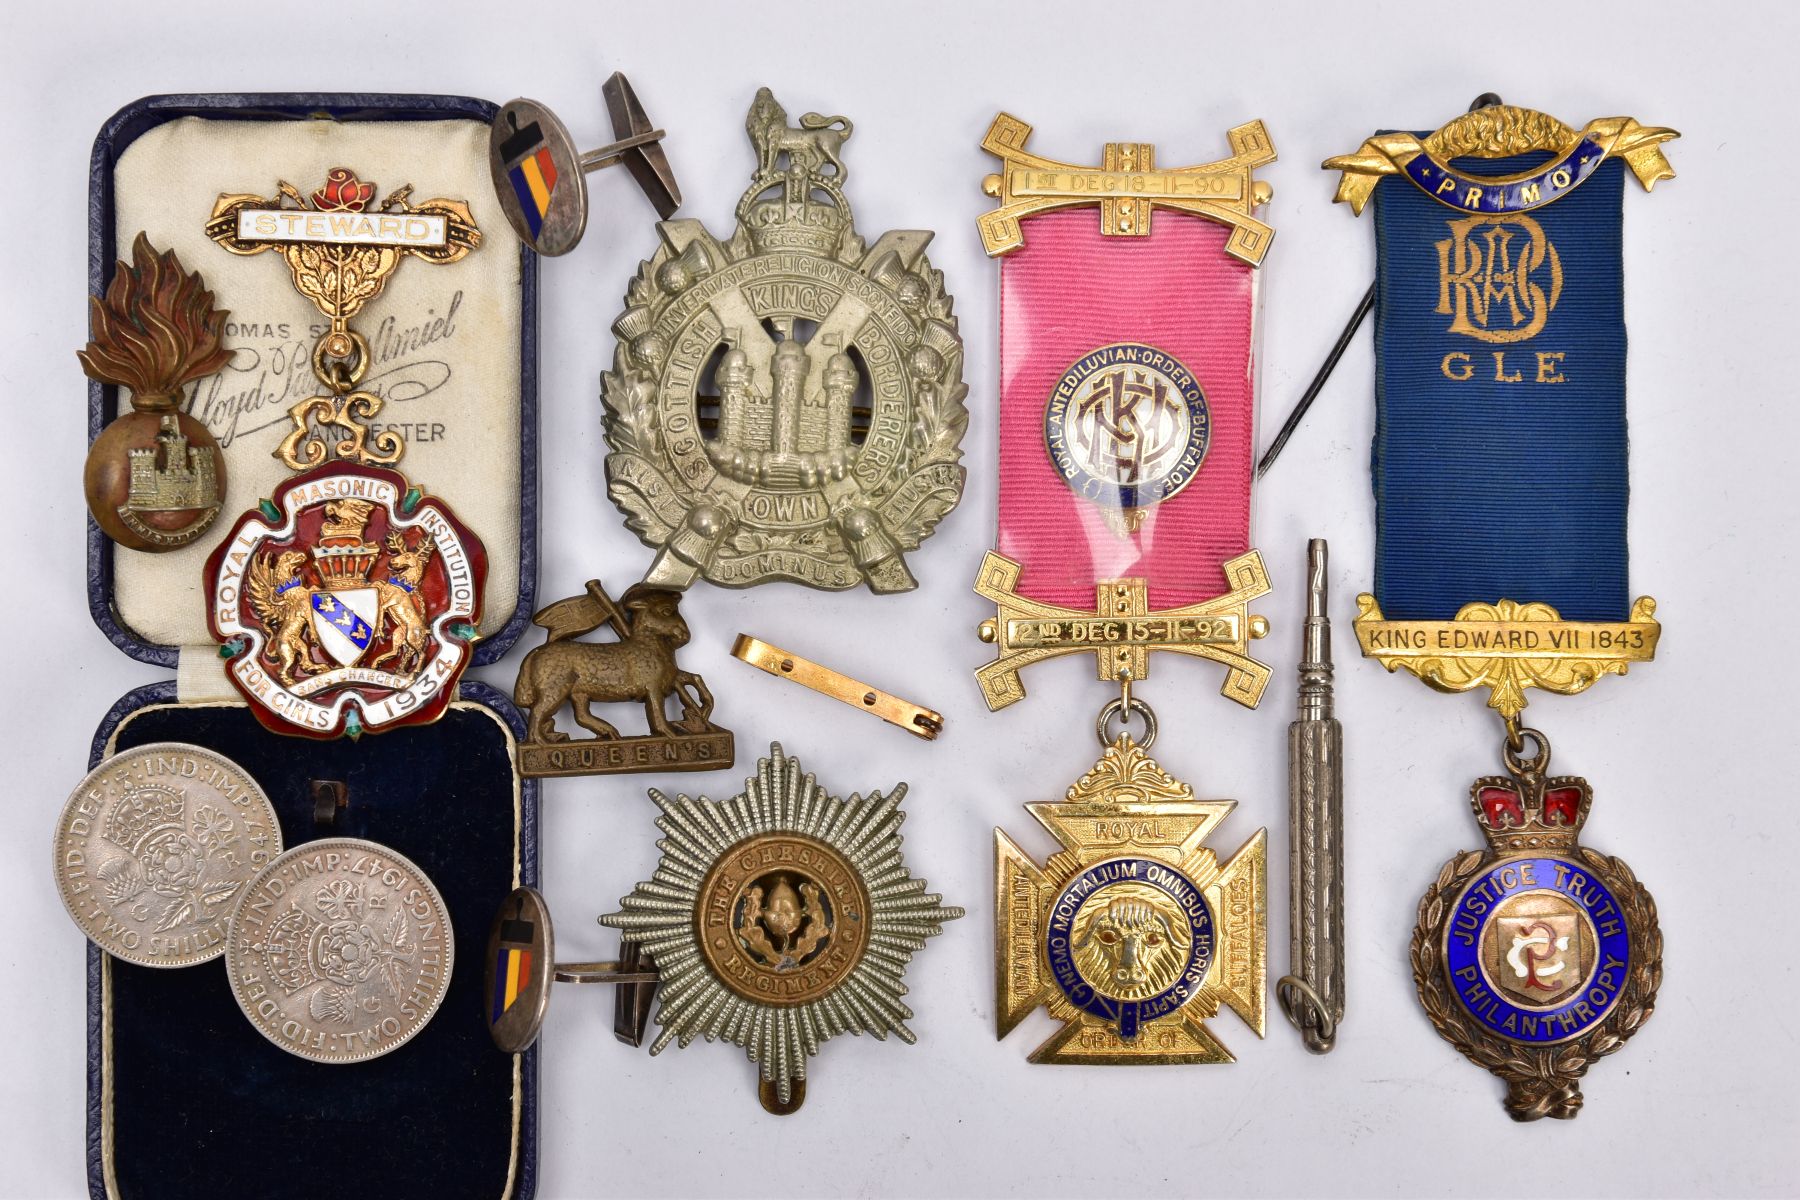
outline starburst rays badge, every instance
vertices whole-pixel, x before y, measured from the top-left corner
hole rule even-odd
[[[1259,830],[1224,864],[1203,842],[1236,806],[1235,800],[1196,801],[1192,787],[1173,778],[1126,734],[1110,744],[1092,769],[1068,789],[1065,801],[1027,804],[1027,811],[1064,846],[1040,868],[1003,830],[996,830],[996,1020],[1002,1039],[1040,1004],[1065,1025],[1031,1055],[1033,1063],[1219,1063],[1236,1061],[1203,1023],[1229,1006],[1261,1037],[1265,1027],[1266,830]]]
[[[738,795],[725,801],[649,792],[659,809],[662,857],[654,876],[621,900],[621,911],[599,918],[655,959],[660,975],[659,1031],[650,1053],[700,1037],[741,1045],[760,1069],[759,1098],[770,1112],[792,1113],[805,1099],[807,1061],[829,1037],[847,1033],[914,1042],[902,975],[915,952],[965,910],[944,905],[904,864],[899,831],[906,785],[839,800],[776,744]]]

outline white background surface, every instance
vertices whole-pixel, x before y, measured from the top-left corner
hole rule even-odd
[[[970,485],[964,503],[912,562],[923,586],[906,597],[696,588],[685,665],[707,675],[746,766],[776,737],[836,791],[912,782],[906,847],[913,866],[969,914],[916,960],[910,978],[918,1046],[840,1038],[815,1061],[806,1109],[781,1122],[760,1113],[741,1051],[702,1044],[651,1059],[612,1040],[610,997],[558,989],[544,1041],[541,1195],[1774,1194],[1800,1190],[1796,1089],[1792,638],[1783,617],[1794,596],[1794,156],[1789,125],[1795,10],[1774,5],[1473,6],[1397,3],[1302,5],[569,6],[420,1],[407,5],[9,5],[0,23],[6,181],[0,184],[0,379],[8,415],[4,458],[7,684],[0,694],[11,832],[1,840],[0,1194],[73,1197],[83,1190],[83,943],[59,908],[45,864],[50,828],[103,713],[127,689],[165,676],[112,650],[86,615],[81,495],[86,177],[92,135],[114,110],[143,94],[180,91],[377,90],[535,96],[557,108],[585,144],[605,140],[599,82],[623,68],[660,124],[691,215],[723,234],[751,166],[742,117],[757,85],[768,82],[788,110],[850,114],[851,193],[861,231],[930,227],[968,342]],[[1657,596],[1666,633],[1657,663],[1530,711],[1597,794],[1588,840],[1628,859],[1659,899],[1668,955],[1659,1007],[1644,1033],[1588,1076],[1579,1120],[1515,1127],[1499,1108],[1502,1086],[1438,1040],[1416,1004],[1405,954],[1417,896],[1450,853],[1479,843],[1463,802],[1470,777],[1496,769],[1496,723],[1477,697],[1444,698],[1353,657],[1353,595],[1369,581],[1371,358],[1366,330],[1260,495],[1256,536],[1276,581],[1264,654],[1278,669],[1261,712],[1237,711],[1207,664],[1159,660],[1143,692],[1165,720],[1159,758],[1203,793],[1243,801],[1217,838],[1224,850],[1271,826],[1271,972],[1287,965],[1284,729],[1291,712],[1303,538],[1331,537],[1340,706],[1349,754],[1349,1012],[1337,1052],[1310,1058],[1274,1008],[1262,1043],[1228,1012],[1212,1024],[1238,1065],[1124,1070],[1030,1067],[1025,1056],[1052,1028],[1041,1012],[1003,1043],[993,1039],[991,829],[999,823],[1044,852],[1019,803],[1054,797],[1093,760],[1092,713],[1105,697],[1085,659],[1034,668],[1027,703],[988,715],[970,673],[986,658],[970,578],[994,531],[995,269],[979,252],[981,133],[1001,107],[1034,124],[1038,153],[1092,162],[1106,139],[1153,141],[1168,165],[1218,158],[1228,126],[1261,116],[1279,148],[1264,307],[1264,440],[1297,395],[1373,272],[1371,222],[1330,203],[1334,182],[1316,166],[1381,127],[1435,128],[1486,88],[1574,123],[1618,113],[1685,132],[1668,150],[1680,178],[1626,197],[1635,591]],[[592,177],[597,216],[577,252],[543,269],[543,598],[636,579],[649,560],[604,496],[597,382],[626,279],[653,243],[651,210],[621,173]],[[655,865],[646,783],[732,788],[732,774],[548,783],[543,867],[567,958],[611,956],[613,937],[589,923]],[[743,628],[945,711],[948,732],[932,745],[731,661],[727,647]],[[529,640],[485,677],[506,690]]]

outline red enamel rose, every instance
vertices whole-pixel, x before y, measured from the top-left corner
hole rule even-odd
[[[315,208],[321,211],[363,211],[372,197],[376,186],[372,183],[360,183],[351,170],[344,168],[334,168],[328,172],[326,185],[313,193],[312,200]]]

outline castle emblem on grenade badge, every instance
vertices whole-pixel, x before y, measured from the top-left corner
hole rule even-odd
[[[842,151],[854,128],[848,118],[805,113],[795,127],[766,87],[751,105],[747,126],[758,166],[736,210],[737,228],[727,241],[714,238],[694,219],[659,223],[660,244],[628,288],[626,309],[612,326],[618,342],[613,369],[604,376],[608,492],[642,540],[659,551],[645,583],[683,589],[700,576],[732,588],[781,579],[835,591],[865,583],[877,593],[909,590],[917,584],[904,559],[959,501],[965,477],[959,446],[967,423],[961,342],[941,276],[924,255],[930,231],[890,231],[869,246],[853,227]]]

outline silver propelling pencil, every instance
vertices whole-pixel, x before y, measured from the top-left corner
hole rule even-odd
[[[1308,542],[1307,599],[1303,654],[1299,669],[1298,714],[1289,727],[1290,843],[1291,903],[1290,911],[1291,971],[1277,983],[1277,1000],[1311,1052],[1321,1054],[1331,1051],[1344,1010],[1343,911],[1343,809],[1342,730],[1334,716],[1327,573],[1327,541],[1316,537]]]

